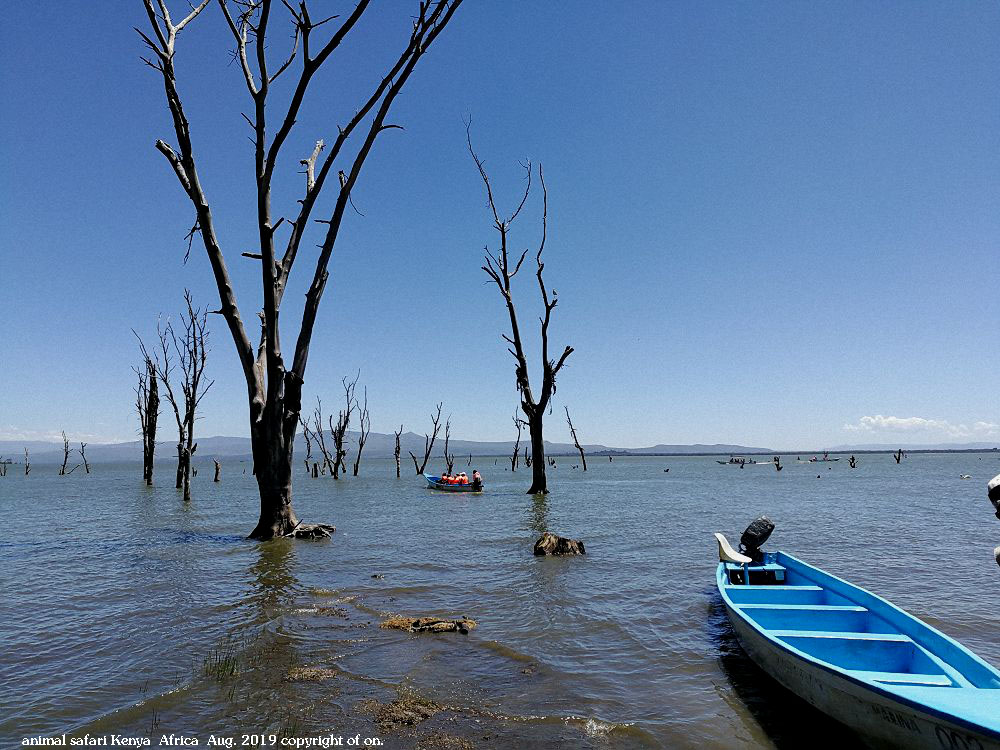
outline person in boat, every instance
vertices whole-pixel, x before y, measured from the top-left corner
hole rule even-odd
[[[442,473],[442,474],[439,479],[438,482],[442,484],[447,484],[449,483],[450,477],[447,473]]]
[[[483,481],[481,476],[478,470],[474,470],[472,476],[472,487],[477,491],[482,489],[483,485]]]
[[[457,483],[461,485],[469,485],[469,480],[467,475],[465,472],[461,472],[458,476]]]

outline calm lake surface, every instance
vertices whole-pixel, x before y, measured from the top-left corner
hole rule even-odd
[[[720,466],[712,457],[591,458],[585,474],[564,456],[550,473],[550,496],[527,497],[528,471],[503,472],[504,459],[475,459],[488,484],[485,495],[467,496],[430,492],[410,472],[397,481],[391,461],[366,461],[359,478],[296,477],[295,506],[302,520],[334,523],[338,529],[331,541],[245,541],[257,518],[255,485],[246,464],[224,462],[222,483],[212,484],[210,463],[194,478],[194,501],[186,507],[173,488],[170,465],[157,466],[158,487],[143,487],[140,466],[94,466],[94,474],[58,477],[54,466],[35,465],[26,479],[15,465],[0,482],[2,599],[0,606],[0,747],[13,747],[24,736],[70,733],[152,735],[189,732],[205,741],[209,733],[281,732],[295,737],[327,733],[382,737],[385,748],[423,747],[435,737],[462,737],[477,747],[656,748],[798,747],[815,744],[818,734],[851,742],[850,736],[765,678],[739,650],[714,587],[715,530],[735,541],[752,518],[765,513],[778,525],[766,548],[784,549],[892,600],[1000,666],[1000,572],[991,556],[1000,534],[984,486],[1000,469],[998,454],[911,455],[897,466],[890,455],[862,455],[855,471],[845,461],[812,465],[784,455],[785,468]],[[401,690],[444,708],[426,721],[392,732],[377,724],[365,700],[392,701]],[[469,634],[417,635],[378,629],[379,619],[390,613],[472,617],[480,625]],[[586,541],[587,556],[576,558],[534,558],[531,545],[544,529]]]

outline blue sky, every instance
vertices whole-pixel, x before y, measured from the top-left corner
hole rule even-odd
[[[808,449],[841,443],[999,440],[1000,259],[1000,6],[988,2],[955,3],[497,3],[468,0],[405,88],[391,119],[407,128],[381,138],[353,197],[361,213],[345,222],[314,337],[304,396],[336,400],[342,375],[359,371],[369,390],[373,430],[425,430],[432,405],[442,399],[459,437],[510,438],[516,401],[512,363],[500,339],[505,309],[480,268],[483,245],[495,241],[481,183],[463,142],[467,116],[501,202],[511,206],[522,186],[519,159],[543,162],[550,195],[546,277],[559,293],[551,341],[576,347],[561,378],[548,438],[568,439],[561,406],[569,405],[582,440],[618,446],[715,441]],[[0,439],[35,438],[66,431],[95,441],[133,438],[134,329],[150,336],[158,315],[179,311],[185,286],[205,305],[218,303],[202,247],[181,265],[192,210],[153,141],[173,138],[157,75],[139,62],[142,3],[14,3],[0,28],[2,300],[4,343],[0,359]],[[253,242],[252,152],[241,113],[249,104],[218,7],[212,6],[180,37],[176,63],[198,158],[246,320],[259,304],[258,266],[238,255]],[[412,2],[381,2],[319,80],[280,164],[274,204],[277,215],[292,213],[302,185],[297,164],[318,137],[330,140],[405,36]],[[204,404],[201,434],[248,435],[244,384],[226,328],[213,318],[210,374],[217,382]],[[283,311],[284,339],[292,342],[312,259],[306,254],[295,268]],[[537,243],[539,204],[535,199],[513,228],[518,247]],[[525,274],[518,289],[528,330],[537,310],[537,291]]]

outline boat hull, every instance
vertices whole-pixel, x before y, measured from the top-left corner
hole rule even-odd
[[[878,693],[837,673],[800,658],[782,649],[751,626],[727,603],[726,610],[740,644],[749,657],[765,672],[790,691],[834,719],[858,732],[880,747],[920,750],[964,749],[973,750],[1000,750],[1000,738],[953,722],[942,716]]]

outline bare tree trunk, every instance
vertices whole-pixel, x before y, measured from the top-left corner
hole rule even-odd
[[[333,465],[333,478],[338,480],[341,470],[346,475],[346,465],[344,461],[347,453],[345,446],[345,439],[353,411],[357,406],[357,401],[354,394],[359,375],[352,382],[348,382],[345,377],[341,380],[345,391],[345,408],[339,412],[336,426],[331,415],[330,420],[330,428],[335,447],[335,455]]]
[[[309,429],[308,423],[302,418],[300,413],[298,418],[306,445],[306,455],[304,459],[305,467],[307,471],[307,475],[311,474],[312,456],[312,436]]]
[[[431,414],[432,422],[432,433],[429,435],[425,434],[425,448],[422,462],[418,463],[416,456],[411,452],[408,453],[412,458],[417,475],[423,474],[432,452],[433,446],[440,429],[440,420],[443,402],[439,402],[436,407],[436,414]]]
[[[159,413],[159,404],[158,377],[154,358],[147,351],[141,339],[139,339],[140,350],[143,356],[143,364],[141,368],[133,368],[138,377],[138,384],[135,390],[136,396],[136,407],[139,418],[143,447],[143,479],[148,486],[152,486],[157,424]],[[138,334],[133,331],[138,339]]]
[[[587,471],[587,465],[584,450],[580,444],[567,407],[564,407],[569,428],[575,445],[580,455],[582,463],[583,471]]]
[[[30,474],[30,466],[29,453],[27,448],[25,446],[24,451],[25,456],[24,471],[26,477]]]
[[[218,459],[213,459],[214,465],[214,477],[213,482],[220,482],[221,464]]]
[[[359,428],[358,447],[355,461],[353,467],[353,475],[358,477],[361,457],[363,449],[371,430],[370,417],[367,402],[367,389],[365,386],[364,393],[364,400],[363,405],[360,405],[359,418]]]
[[[532,170],[530,162],[525,164],[526,187],[518,206],[508,218],[501,218],[484,165],[471,146],[471,120],[466,130],[468,147],[486,188],[488,201],[499,237],[500,247],[495,253],[486,248],[485,263],[482,268],[496,285],[504,301],[509,316],[510,332],[502,334],[515,361],[515,378],[521,401],[521,408],[527,419],[531,436],[532,452],[531,466],[533,479],[528,494],[548,493],[545,476],[546,466],[543,444],[543,415],[556,388],[556,377],[573,351],[572,347],[566,346],[558,360],[549,358],[549,328],[552,312],[558,302],[555,290],[549,291],[543,279],[544,264],[542,259],[547,233],[547,193],[541,164],[537,170],[542,190],[542,221],[541,238],[535,256],[535,274],[544,310],[540,323],[542,383],[537,398],[533,392],[515,304],[512,291],[512,281],[520,269],[529,251],[525,249],[515,261],[509,255],[508,243],[510,226],[520,213],[528,198],[531,186]]]
[[[262,539],[303,531],[291,506],[291,473],[295,430],[301,411],[301,395],[315,321],[328,278],[328,268],[350,197],[378,135],[400,126],[385,122],[394,102],[420,60],[451,19],[463,0],[421,0],[401,54],[381,77],[370,96],[352,108],[354,115],[338,127],[337,138],[317,171],[317,160],[326,145],[319,140],[310,157],[301,161],[306,167],[306,188],[293,220],[289,220],[290,235],[283,256],[276,253],[276,233],[284,218],[273,221],[271,206],[272,179],[284,146],[297,122],[313,77],[352,30],[367,8],[370,0],[360,0],[324,44],[315,37],[315,31],[337,16],[313,22],[305,0],[283,4],[289,13],[293,32],[290,55],[275,66],[267,54],[278,46],[266,38],[272,7],[271,0],[234,3],[238,14],[234,17],[224,0],[218,3],[236,45],[234,60],[238,61],[253,105],[252,116],[245,116],[253,129],[254,171],[259,252],[243,254],[260,262],[262,299],[260,343],[255,352],[243,322],[210,207],[198,172],[189,125],[177,85],[174,63],[177,35],[205,9],[211,0],[202,0],[179,21],[173,21],[165,0],[143,0],[151,33],[138,32],[152,53],[145,62],[160,73],[178,147],[157,140],[156,148],[167,159],[197,216],[188,238],[201,235],[220,297],[220,310],[232,334],[246,382],[255,471],[260,495],[260,518],[250,537]],[[281,301],[302,239],[308,228],[316,224],[311,214],[331,172],[340,177],[332,214],[322,222],[326,228],[307,293],[293,356],[287,363],[282,352],[278,324]],[[278,91],[291,91],[287,107],[277,108],[269,97],[271,86],[298,58],[302,61],[295,84],[278,87]],[[348,140],[358,146],[352,158],[342,152]],[[267,122],[268,113],[279,112],[279,126]],[[360,126],[359,138],[350,139]]]
[[[313,419],[313,433],[323,459],[321,466],[321,473],[325,475],[327,468],[333,475],[334,467],[330,453],[325,443],[323,417],[321,404],[321,400],[317,396],[317,405],[314,410]],[[314,463],[314,468],[313,477],[317,476]]]
[[[400,462],[400,454],[401,448],[400,443],[401,435],[403,431],[403,425],[401,424],[399,431],[394,433],[395,435],[395,443],[394,454],[396,469],[396,476],[398,480],[401,477]]]
[[[63,449],[64,455],[62,464],[58,475],[67,475],[66,468],[68,461],[70,451],[68,438],[63,430],[62,434],[63,440]]]
[[[526,467],[530,468],[533,460],[531,456],[529,456],[528,448],[529,447],[525,446],[523,456],[523,462]]]
[[[85,449],[88,443],[82,442],[80,444],[79,452],[83,461],[85,469],[86,474],[90,474],[90,466],[85,454]]]

